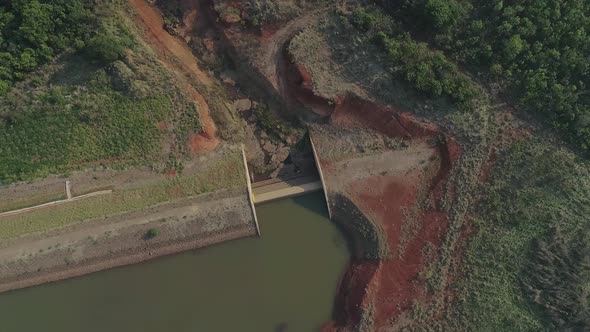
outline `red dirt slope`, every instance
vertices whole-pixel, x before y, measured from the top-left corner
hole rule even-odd
[[[387,251],[380,259],[358,257],[353,260],[342,282],[336,304],[334,320],[325,327],[325,331],[349,330],[367,321],[372,322],[371,328],[376,330],[394,325],[400,314],[410,309],[415,301],[422,303],[431,301],[431,295],[427,292],[423,275],[426,266],[437,258],[437,252],[448,225],[447,214],[440,209],[444,189],[452,165],[460,155],[460,148],[453,139],[445,137],[436,126],[418,120],[408,113],[396,112],[393,108],[380,106],[357,97],[348,96],[340,99],[329,119],[332,126],[343,128],[360,128],[373,130],[386,136],[407,139],[410,145],[407,151],[394,151],[390,161],[381,162],[388,152],[379,157],[370,156],[362,157],[362,162],[355,161],[356,158],[335,162],[322,158],[322,144],[321,131],[313,131],[312,138],[316,142],[329,196],[341,194],[347,197],[373,225],[381,235]],[[356,176],[349,175],[347,169],[354,167],[361,164],[363,169],[351,170],[351,174],[361,174]],[[416,158],[416,151],[422,151],[422,155]],[[433,204],[420,204],[429,199]]]

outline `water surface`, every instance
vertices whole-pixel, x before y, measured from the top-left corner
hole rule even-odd
[[[277,331],[315,331],[330,318],[337,285],[349,257],[349,253],[342,235],[328,220],[322,192],[256,207],[263,237],[238,240],[203,249],[154,260],[146,263],[100,272],[83,277],[12,292],[0,294],[0,330],[8,332],[183,332],[250,331],[254,332]]]

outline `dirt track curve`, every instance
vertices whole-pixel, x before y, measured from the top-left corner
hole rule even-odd
[[[282,61],[284,61],[283,51],[293,37],[303,29],[316,23],[317,21],[325,11],[323,7],[308,14],[299,17],[289,22],[285,26],[274,33],[270,38],[262,47],[265,51],[263,55],[258,61],[263,71],[263,73],[269,80],[273,86],[282,96],[286,96],[286,87],[284,82],[285,76],[281,71],[282,65]]]

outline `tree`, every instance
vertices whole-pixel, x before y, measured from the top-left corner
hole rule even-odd
[[[459,15],[456,3],[452,0],[427,0],[425,6],[425,10],[430,20],[433,24],[435,28],[448,28],[454,25],[458,21]]]
[[[519,35],[515,35],[506,41],[506,42],[504,46],[504,55],[507,60],[510,61],[514,60],[523,50],[525,46],[524,47],[524,42]]]

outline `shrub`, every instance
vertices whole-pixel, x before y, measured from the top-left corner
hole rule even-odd
[[[147,232],[145,237],[147,238],[145,239],[151,239],[157,237],[158,233],[158,231],[154,228],[150,228]]]
[[[362,31],[368,31],[376,24],[377,18],[366,11],[362,9],[356,9],[352,15],[351,23],[352,23],[354,27]]]
[[[101,62],[107,64],[115,61],[121,58],[125,49],[132,45],[132,40],[129,34],[124,31],[123,29],[112,22],[107,22],[102,23],[101,27],[95,36],[89,40],[86,50],[89,55]]]

